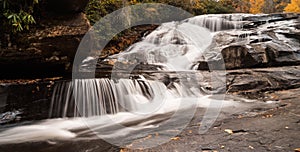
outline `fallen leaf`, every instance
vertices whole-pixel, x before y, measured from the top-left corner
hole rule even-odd
[[[177,137],[173,137],[173,138],[170,139],[172,140],[179,140],[181,138]]]
[[[233,131],[230,129],[225,129],[224,131],[228,133],[229,134],[233,134]]]
[[[120,152],[125,152],[125,150],[124,149],[120,149]]]

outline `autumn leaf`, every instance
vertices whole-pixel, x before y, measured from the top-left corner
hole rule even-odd
[[[230,129],[225,129],[224,131],[228,133],[229,134],[233,134],[233,131]]]
[[[170,139],[172,140],[179,140],[181,138],[177,137],[173,137],[173,138]]]

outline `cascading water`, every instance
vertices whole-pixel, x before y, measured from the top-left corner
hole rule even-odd
[[[135,44],[128,48],[125,52],[112,56],[106,60],[116,59],[119,61],[117,62],[134,64],[141,63],[161,65],[165,67],[168,70],[178,71],[183,70],[189,70],[193,68],[194,63],[193,63],[210,44],[212,39],[208,30],[202,27],[187,23],[170,22],[172,23],[166,23],[161,26],[156,30],[150,34],[142,41]],[[195,43],[194,40],[198,40]]]
[[[208,28],[210,31],[215,32],[225,30],[234,29],[238,29],[242,28],[242,26],[241,22],[244,15],[236,15],[231,14],[227,15],[203,15],[194,17],[186,20],[186,22],[197,25],[203,27]]]
[[[138,63],[159,65],[164,67],[164,70],[173,71],[183,71],[195,69],[195,66],[199,58],[203,57],[205,52],[209,52],[208,48],[213,42],[213,36],[220,31],[234,29],[241,29],[244,23],[242,18],[250,15],[244,14],[230,14],[228,15],[203,15],[190,18],[180,22],[172,22],[163,24],[147,36],[140,42],[134,44],[125,51],[107,58],[106,61],[113,60],[122,64],[140,64]]]
[[[166,127],[166,123],[160,123],[171,118],[170,113],[174,113],[174,111],[184,111],[174,116],[176,119],[172,121],[172,129],[180,125],[178,124],[189,120],[184,117],[186,115],[192,115],[194,111],[186,109],[202,104],[207,108],[212,100],[205,92],[202,87],[197,85],[199,79],[192,79],[183,83],[177,82],[173,82],[171,86],[167,86],[161,82],[148,80],[114,79],[76,79],[72,81],[58,82],[55,86],[51,103],[50,117],[63,117],[63,119],[50,119],[32,126],[23,126],[6,131],[0,134],[0,137],[6,137],[0,140],[0,144],[11,143],[19,143],[27,141],[36,141],[50,139],[54,138],[59,139],[68,139],[78,137],[86,137],[92,136],[88,129],[102,133],[99,137],[113,139],[109,141],[115,144],[120,144],[118,138],[129,136],[139,132],[148,128]],[[212,43],[215,43],[213,39],[214,34],[221,30],[225,30],[242,28],[243,23],[240,23],[244,15],[239,15],[213,15],[199,16],[185,20],[181,22],[172,22],[163,24],[147,36],[141,41],[129,47],[126,51],[116,55],[110,56],[107,60],[116,60],[121,63],[128,64],[138,64],[140,63],[161,65],[165,67],[165,70],[174,71],[184,71],[194,69],[198,59],[202,57],[204,52],[210,52],[209,48]],[[56,134],[44,134],[49,129],[56,131]],[[130,126],[130,128],[119,127],[119,123],[125,126]],[[177,127],[178,131],[183,128]]]
[[[237,27],[236,23],[230,23],[232,19],[228,20],[216,17],[209,20],[210,16],[202,16],[198,18],[197,17],[181,22],[172,22],[163,24],[141,41],[131,46],[124,52],[111,56],[107,60],[116,60],[121,63],[126,64],[136,64],[140,63],[161,65],[165,67],[165,70],[174,71],[180,71],[191,70],[195,65],[197,60],[212,42],[211,32],[205,26],[211,27],[213,31],[222,29],[217,27],[235,28]],[[176,84],[177,91],[164,88],[162,83],[158,82],[129,80],[121,80],[117,83],[112,80],[102,79],[95,79],[94,80],[86,79],[81,80],[75,80],[75,82],[69,82],[56,88],[52,101],[52,108],[50,116],[53,117],[80,116],[77,109],[73,107],[76,100],[83,117],[121,112],[125,110],[124,109],[120,111],[119,104],[123,105],[128,104],[132,107],[137,106],[134,103],[146,101],[152,96],[157,96],[163,92],[167,92],[173,95],[168,95],[169,98],[180,97],[194,97],[195,94],[187,93],[192,91],[187,87],[183,89],[179,89],[181,84]],[[199,87],[197,97],[202,97]],[[129,95],[132,97],[124,100],[124,96]],[[129,112],[135,111],[131,108],[127,109]],[[150,90],[152,93],[148,94],[144,93]],[[153,88],[155,85],[161,86],[158,88]],[[145,110],[144,106],[139,110]],[[73,111],[69,115],[69,111]],[[121,86],[128,86],[126,87],[120,87]],[[60,88],[64,90],[59,90]]]
[[[137,103],[142,102],[148,102],[152,100],[154,96],[165,90],[165,86],[162,84],[157,82],[147,81],[147,82],[135,80],[121,79],[116,82],[112,80],[106,79],[76,79],[75,81],[58,83],[54,90],[51,106],[50,117],[81,117],[79,116],[86,117],[109,114],[115,114],[119,112],[130,111],[138,110],[136,108]],[[123,108],[127,107],[127,109]]]
[[[248,15],[236,15],[206,15],[198,16],[179,22],[164,23],[154,31],[147,36],[141,41],[131,46],[125,51],[109,57],[105,60],[117,60],[117,62],[127,64],[136,64],[140,63],[161,65],[165,67],[165,70],[176,71],[182,71],[194,69],[196,59],[200,58],[212,42],[213,32],[217,32],[223,30],[242,28],[242,18]],[[71,82],[64,82],[60,84],[55,88],[53,96],[50,117],[82,116],[87,117],[96,115],[113,114],[120,112],[138,110],[133,108],[139,102],[150,102],[154,96],[158,96],[162,92],[168,91],[168,94],[174,94],[171,96],[186,97],[187,93],[191,97],[196,97],[186,92],[191,92],[190,88],[178,89],[183,84],[176,84],[177,90],[167,89],[162,83],[157,82],[122,79],[117,82],[106,79],[82,79]],[[203,96],[199,87],[197,97]],[[155,85],[161,87],[153,88]],[[79,108],[74,107],[76,103]],[[81,112],[78,113],[78,108]]]
[[[147,113],[148,111],[152,111],[160,106],[164,99],[173,99],[183,97],[196,97],[201,95],[200,90],[195,91],[196,87],[193,91],[177,83],[174,83],[172,88],[168,88],[162,83],[157,81],[141,80],[119,79],[117,83],[116,81],[105,78],[103,79],[77,79],[73,81],[65,81],[57,83],[53,92],[49,117],[87,117],[104,115],[109,114],[115,114],[119,112],[132,112]]]

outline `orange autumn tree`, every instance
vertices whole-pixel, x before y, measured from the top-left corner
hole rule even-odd
[[[284,10],[284,9],[290,1],[291,0],[264,0],[264,5],[261,11],[264,13],[270,13],[283,12]]]
[[[284,10],[286,11],[284,12],[293,12],[300,13],[300,0],[291,0],[291,3],[290,3],[286,6]]]
[[[221,4],[228,7],[232,7],[233,8],[235,12],[240,13],[248,13],[250,8],[250,4],[249,0],[220,0],[218,1],[222,3]]]
[[[264,5],[265,1],[263,0],[250,0],[250,11],[249,9],[250,13],[256,14],[259,13],[262,13],[262,9]]]

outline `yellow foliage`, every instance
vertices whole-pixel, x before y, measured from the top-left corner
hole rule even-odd
[[[262,0],[250,0],[250,5],[251,5],[250,9],[250,13],[256,14],[261,13],[262,13],[262,9],[264,5],[264,2],[266,1]]]
[[[300,0],[291,0],[291,3],[290,3],[286,6],[284,10],[286,11],[284,12],[293,12],[300,13]]]

